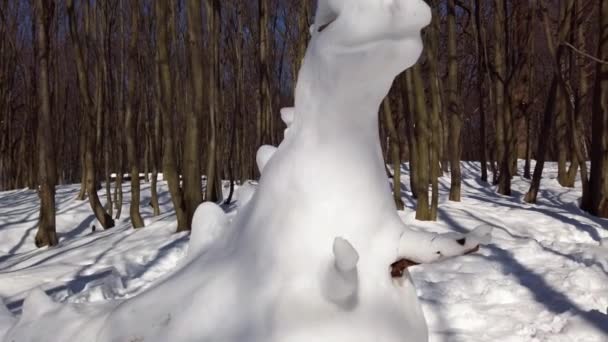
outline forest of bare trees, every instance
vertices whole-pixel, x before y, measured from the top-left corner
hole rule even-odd
[[[304,53],[315,6],[313,1],[279,0],[238,1],[200,0],[81,0],[0,0],[0,190],[24,188],[38,189],[41,205],[39,230],[36,239],[37,246],[56,245],[54,199],[56,184],[82,183],[80,200],[88,200],[92,211],[104,229],[112,228],[122,206],[122,181],[130,181],[131,201],[129,216],[134,229],[145,226],[140,213],[140,173],[151,183],[154,214],[160,214],[156,182],[158,173],[167,181],[180,232],[189,229],[196,207],[203,201],[221,201],[221,180],[239,182],[256,178],[255,153],[260,144],[280,144],[284,127],[280,119],[280,108],[293,106],[293,89]],[[573,187],[579,178],[584,189],[580,207],[594,215],[608,218],[608,0],[429,0],[435,19],[423,32],[425,51],[418,64],[397,78],[380,111],[381,133],[386,162],[393,165],[397,207],[403,207],[399,193],[401,163],[410,162],[412,196],[417,199],[417,218],[424,221],[437,219],[439,176],[451,176],[450,201],[461,201],[460,160],[480,161],[479,180],[495,185],[499,194],[512,197],[511,179],[517,175],[532,179],[524,201],[537,202],[545,160],[558,163],[558,181],[563,187]],[[103,185],[107,190],[105,199],[96,194]],[[518,159],[525,159],[525,168],[519,168]]]

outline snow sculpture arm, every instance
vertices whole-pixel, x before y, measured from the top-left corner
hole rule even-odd
[[[489,243],[491,239],[490,235],[492,230],[490,226],[482,225],[473,230],[472,232],[466,235],[452,234],[439,234],[424,232],[406,231],[401,235],[398,247],[398,261],[392,265],[392,277],[400,277],[406,268],[412,266],[425,263],[432,263],[453,257],[472,253],[477,251],[480,245]]]

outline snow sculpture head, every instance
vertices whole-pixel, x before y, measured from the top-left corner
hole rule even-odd
[[[361,82],[361,88],[369,91],[368,82],[378,85],[380,83],[384,85],[380,90],[387,91],[394,77],[417,61],[422,51],[420,30],[431,22],[431,11],[424,1],[420,0],[320,0],[314,25],[311,30],[313,38],[309,48],[309,53],[318,54],[322,57],[317,63],[325,61],[328,65],[321,63],[320,67],[328,67],[332,69],[326,76],[333,75],[338,70],[346,71],[339,80],[327,80],[342,85],[341,89],[354,90],[341,82],[349,78],[351,82]],[[350,90],[349,95],[354,98],[363,94]]]
[[[262,175],[254,195],[249,185],[237,196],[244,201],[232,222],[214,204],[204,204],[196,211],[192,235],[187,264],[158,285],[142,294],[117,305],[81,312],[71,311],[73,326],[97,336],[98,342],[139,340],[152,341],[295,342],[370,342],[422,342],[427,340],[426,324],[408,273],[392,278],[390,265],[401,258],[416,263],[430,262],[469,251],[477,246],[479,239],[441,236],[408,230],[398,216],[388,184],[378,134],[377,117],[379,106],[397,75],[417,61],[422,49],[420,30],[430,22],[430,10],[422,0],[320,0],[311,40],[296,86],[295,107],[281,112],[288,129],[279,148],[261,147],[256,159]],[[6,338],[20,341],[52,340],[22,321]],[[68,337],[57,335],[56,341],[79,340],[77,331]],[[49,327],[57,315],[35,318]]]

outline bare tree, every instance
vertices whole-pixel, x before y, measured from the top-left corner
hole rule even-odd
[[[175,142],[173,132],[172,104],[173,92],[169,61],[168,37],[167,26],[165,23],[169,22],[170,14],[171,10],[167,1],[155,1],[156,24],[157,36],[157,60],[159,72],[161,113],[163,130],[163,173],[168,184],[177,218],[177,231],[188,230],[188,221],[185,211],[184,204],[177,167]]]
[[[192,218],[197,207],[202,201],[200,157],[200,136],[201,118],[204,108],[204,103],[202,41],[202,24],[201,1],[197,0],[187,0],[187,7],[188,29],[188,39],[190,59],[191,75],[191,85],[193,97],[191,104],[191,108],[186,118],[186,132],[184,144],[183,178],[184,186],[184,198],[186,213],[188,219],[188,223],[187,227],[191,227]]]
[[[39,110],[38,121],[38,175],[40,187],[38,192],[40,199],[40,218],[38,230],[35,239],[36,246],[40,247],[57,245],[58,241],[56,233],[55,206],[55,195],[56,167],[54,157],[54,143],[52,125],[49,72],[49,26],[53,16],[55,3],[51,1],[36,0],[35,4],[37,53],[36,58],[38,70],[37,75],[37,83]]]
[[[597,63],[594,95],[593,114],[591,156],[591,172],[589,189],[590,191],[589,195],[583,198],[583,207],[591,213],[601,217],[608,217],[608,0],[600,0],[599,15],[599,41],[597,58],[603,62]]]
[[[70,34],[75,47],[75,55],[79,88],[81,100],[87,113],[85,121],[86,122],[85,153],[86,187],[90,205],[97,219],[105,229],[114,227],[114,220],[107,213],[101,204],[97,192],[97,181],[95,164],[96,144],[96,108],[90,93],[90,87],[88,74],[85,65],[83,48],[79,38],[74,5],[72,0],[66,0],[66,6],[69,20]],[[88,3],[85,3],[85,32],[90,29],[88,21],[89,10],[88,9]]]
[[[449,119],[449,134],[450,158],[451,184],[449,200],[459,202],[461,197],[461,169],[460,165],[461,151],[461,135],[462,121],[460,112],[461,110],[460,98],[457,93],[458,81],[458,68],[456,43],[456,9],[455,0],[448,0],[448,62],[448,103],[447,103]]]
[[[128,69],[127,90],[125,118],[126,143],[129,167],[131,178],[131,190],[130,219],[134,229],[145,227],[140,212],[140,184],[137,151],[137,147],[135,141],[137,134],[137,129],[136,125],[137,119],[137,114],[134,109],[135,94],[137,75],[137,68],[138,52],[137,45],[139,37],[139,0],[133,0],[131,3],[131,34],[129,46],[129,58]]]
[[[383,106],[384,122],[389,133],[391,162],[393,167],[393,197],[398,210],[404,210],[404,204],[401,198],[401,154],[399,137],[393,116],[393,111],[390,103],[390,99],[387,95],[383,102]]]

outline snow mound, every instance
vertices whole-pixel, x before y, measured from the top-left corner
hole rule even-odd
[[[23,304],[22,313],[20,320],[26,322],[31,322],[35,321],[39,319],[43,316],[48,313],[59,309],[61,304],[54,302],[41,288],[37,288],[33,289],[25,299]]]
[[[16,319],[4,304],[4,303],[0,298],[0,340],[2,340],[4,336],[7,332],[9,328],[15,324],[16,320]]]
[[[192,228],[188,250],[187,258],[190,260],[198,256],[202,253],[212,244],[219,239],[220,236],[225,233],[229,221],[226,214],[221,207],[214,203],[210,202],[205,202],[198,207],[194,214],[192,222]]]

